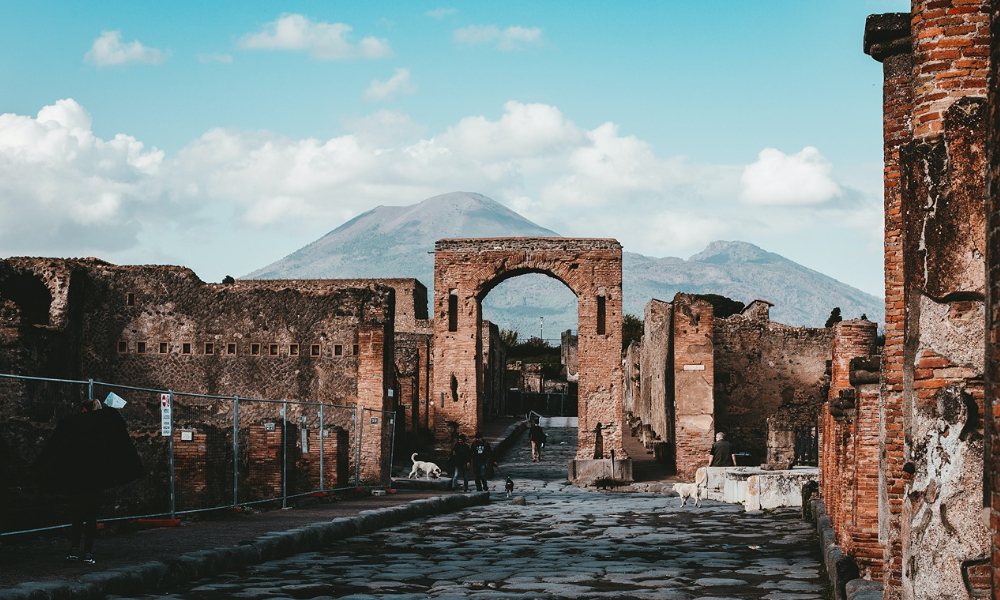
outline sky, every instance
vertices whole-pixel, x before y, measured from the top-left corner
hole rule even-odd
[[[299,249],[356,216],[379,205],[408,205],[451,190],[482,193],[563,236],[617,238],[627,252],[688,258],[714,240],[744,240],[879,296],[883,295],[882,228],[881,66],[861,50],[866,15],[910,9],[904,0],[660,2],[333,2],[40,2],[7,3],[0,31],[0,256],[98,257],[119,264],[178,264],[192,268],[205,282],[246,274]]]

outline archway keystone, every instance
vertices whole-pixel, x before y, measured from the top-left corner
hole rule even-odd
[[[622,249],[619,241],[608,239],[564,238],[482,238],[438,240],[435,247],[434,322],[434,433],[439,443],[450,438],[454,422],[461,433],[472,434],[482,425],[483,409],[481,400],[483,391],[481,322],[483,298],[504,280],[528,273],[541,273],[559,280],[572,290],[578,299],[579,372],[578,395],[579,430],[577,455],[570,467],[570,478],[584,483],[603,477],[631,479],[631,465],[622,446],[623,413],[622,374]],[[600,428],[601,443],[595,443]],[[612,450],[615,459],[612,471]]]

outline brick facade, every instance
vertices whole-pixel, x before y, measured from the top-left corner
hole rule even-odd
[[[601,424],[605,454],[614,449],[617,457],[626,457],[622,445],[622,395],[621,338],[622,334],[621,247],[616,240],[556,238],[494,238],[463,240],[438,240],[435,251],[434,350],[434,400],[439,402],[432,429],[439,444],[450,439],[449,422],[457,423],[460,432],[471,434],[483,423],[482,404],[479,400],[482,374],[481,300],[497,285],[508,278],[532,272],[546,274],[566,284],[578,298],[579,364],[579,439],[577,457],[594,458],[596,425]]]
[[[986,305],[985,402],[986,429],[985,456],[987,505],[990,509],[991,563],[992,586],[995,596],[1000,587],[1000,436],[1000,353],[1000,43],[993,42],[991,49],[988,94],[987,149],[987,179],[988,191],[986,201],[987,229],[986,262],[987,266]],[[990,3],[992,40],[1000,40],[1000,0],[994,0]]]
[[[673,312],[672,343],[673,397],[676,461],[676,472],[681,479],[690,481],[694,479],[695,471],[706,464],[706,458],[713,443],[715,432],[713,327],[714,313],[711,303],[687,294],[677,294],[672,302]]]

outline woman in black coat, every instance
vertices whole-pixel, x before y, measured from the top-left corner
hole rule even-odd
[[[94,564],[92,549],[96,527],[99,496],[103,490],[135,480],[145,473],[127,430],[126,421],[114,408],[103,408],[99,400],[84,400],[80,406],[80,412],[61,420],[40,454],[38,465],[43,486],[50,491],[68,494],[70,502],[72,520],[71,545],[67,560],[78,560],[81,536],[84,542],[84,563]]]

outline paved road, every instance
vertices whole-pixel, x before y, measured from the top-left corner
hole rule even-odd
[[[523,506],[507,501],[500,478],[494,480],[493,505],[427,519],[347,540],[322,552],[303,554],[199,582],[173,593],[142,598],[197,600],[296,598],[328,598],[416,600],[426,598],[593,598],[818,600],[825,597],[816,542],[809,527],[793,510],[747,515],[740,507],[708,501],[702,508],[678,508],[679,498],[647,493],[613,493],[578,489],[565,483],[566,464],[575,451],[575,430],[550,429],[543,463],[531,463],[526,440],[501,463],[501,470],[515,480],[515,494],[526,498]]]

